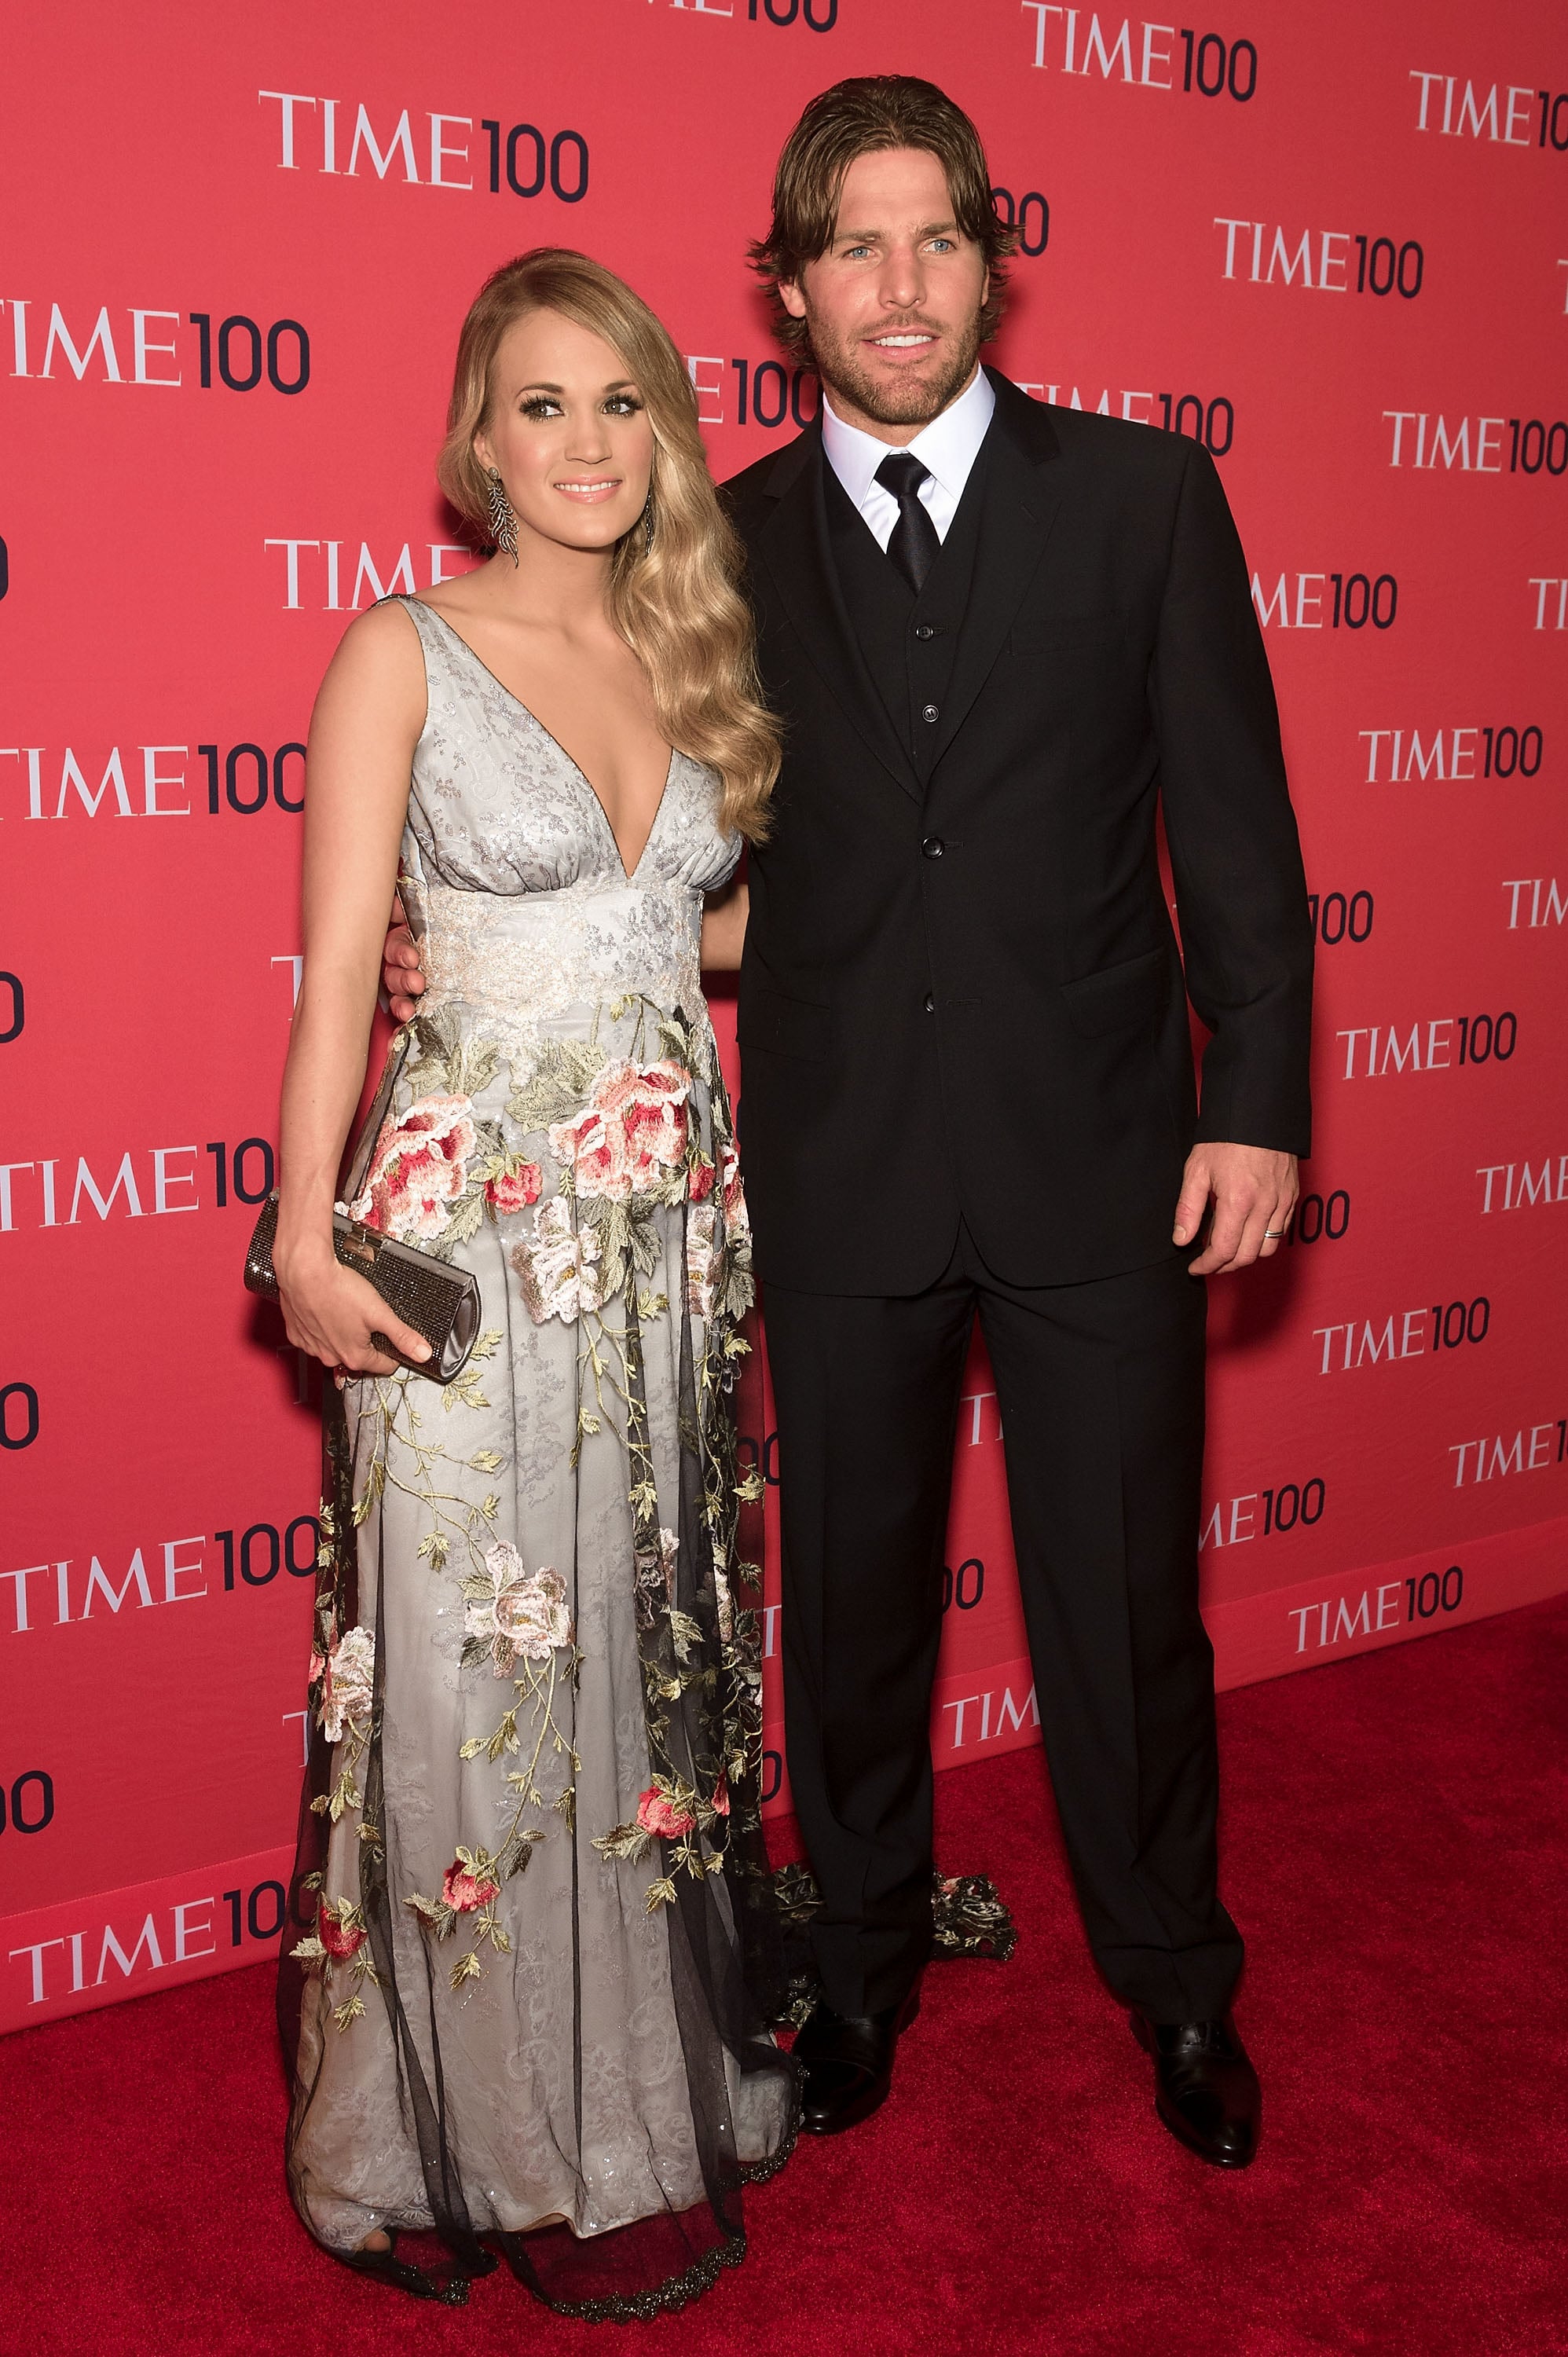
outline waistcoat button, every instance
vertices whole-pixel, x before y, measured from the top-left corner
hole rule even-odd
[[[929,640],[937,634],[935,627],[925,623],[914,625],[914,636],[922,640]]]
[[[933,994],[928,993],[925,997],[923,1004],[923,1011],[929,1014],[935,1012],[935,1002]]]
[[[944,855],[946,846],[943,839],[939,836],[929,836],[922,841],[921,849],[924,856],[929,860],[940,859]]]
[[[921,717],[929,724],[935,724],[940,716],[940,707],[933,703],[928,703],[922,708]]]

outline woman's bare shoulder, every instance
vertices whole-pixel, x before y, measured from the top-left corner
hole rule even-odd
[[[315,726],[346,724],[357,730],[391,730],[395,737],[415,742],[425,722],[427,690],[424,653],[416,624],[396,600],[382,603],[356,617],[346,630],[327,669],[317,701]]]
[[[346,652],[356,662],[395,664],[400,661],[419,667],[421,648],[417,626],[401,598],[388,597],[353,618],[340,640],[338,651],[340,656]]]
[[[388,599],[355,617],[344,632],[326,673],[327,682],[424,697],[424,673],[423,649],[416,624],[399,600]]]

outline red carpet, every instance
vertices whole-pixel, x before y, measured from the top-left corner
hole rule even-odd
[[[1417,2357],[1542,2357],[1568,2350],[1568,1783],[1563,1773],[1568,1603],[1561,1600],[1448,1635],[1223,1697],[1226,1884],[1253,1957],[1238,2012],[1267,2089],[1265,2145],[1251,2173],[1226,2178],[1184,2154],[1153,2119],[1147,2065],[1087,1963],[1034,1751],[940,1778],[940,1855],[951,1868],[991,1870],[1015,1910],[1023,1936],[1012,1963],[935,1967],[887,2109],[854,2135],[803,2148],[779,2180],[750,2197],[751,2258],[695,2309],[650,2326],[590,2328],[551,2319],[504,2273],[478,2285],[466,2311],[438,2311],[353,2279],[314,2252],[285,2204],[279,2158],[283,2105],[267,1973],[252,1970],[16,2037],[0,2045],[4,2169],[0,2343],[7,2357],[310,2352],[310,2357],[639,2350],[671,2357],[1252,2357],[1369,2351]]]

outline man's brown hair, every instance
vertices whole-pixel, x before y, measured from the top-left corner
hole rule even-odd
[[[811,101],[782,149],[774,182],[772,221],[768,236],[752,243],[748,256],[771,295],[777,336],[790,352],[809,357],[808,324],[787,312],[778,292],[780,282],[798,283],[804,265],[823,254],[832,243],[844,178],[850,164],[865,153],[903,148],[929,151],[943,166],[957,226],[982,252],[991,276],[979,326],[982,342],[995,335],[1004,307],[1006,276],[1002,264],[1016,249],[1017,236],[995,213],[983,147],[972,121],[933,83],[915,77],[887,75],[845,79]]]

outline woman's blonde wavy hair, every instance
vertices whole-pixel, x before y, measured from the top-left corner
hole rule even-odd
[[[739,587],[744,562],[740,542],[721,509],[698,426],[696,401],[687,370],[666,328],[627,284],[592,258],[568,249],[540,247],[498,268],[480,289],[461,329],[446,436],[435,468],[446,499],[489,541],[489,484],[473,444],[489,414],[493,361],[501,339],[517,321],[536,309],[550,309],[602,338],[614,350],[646,402],[655,446],[651,488],[652,542],[639,521],[615,546],[608,590],[610,618],[644,665],[661,731],[675,748],[714,768],[722,780],[721,821],[725,832],[760,842],[767,832],[767,805],[779,766],[779,726],[760,699],[752,616]]]

